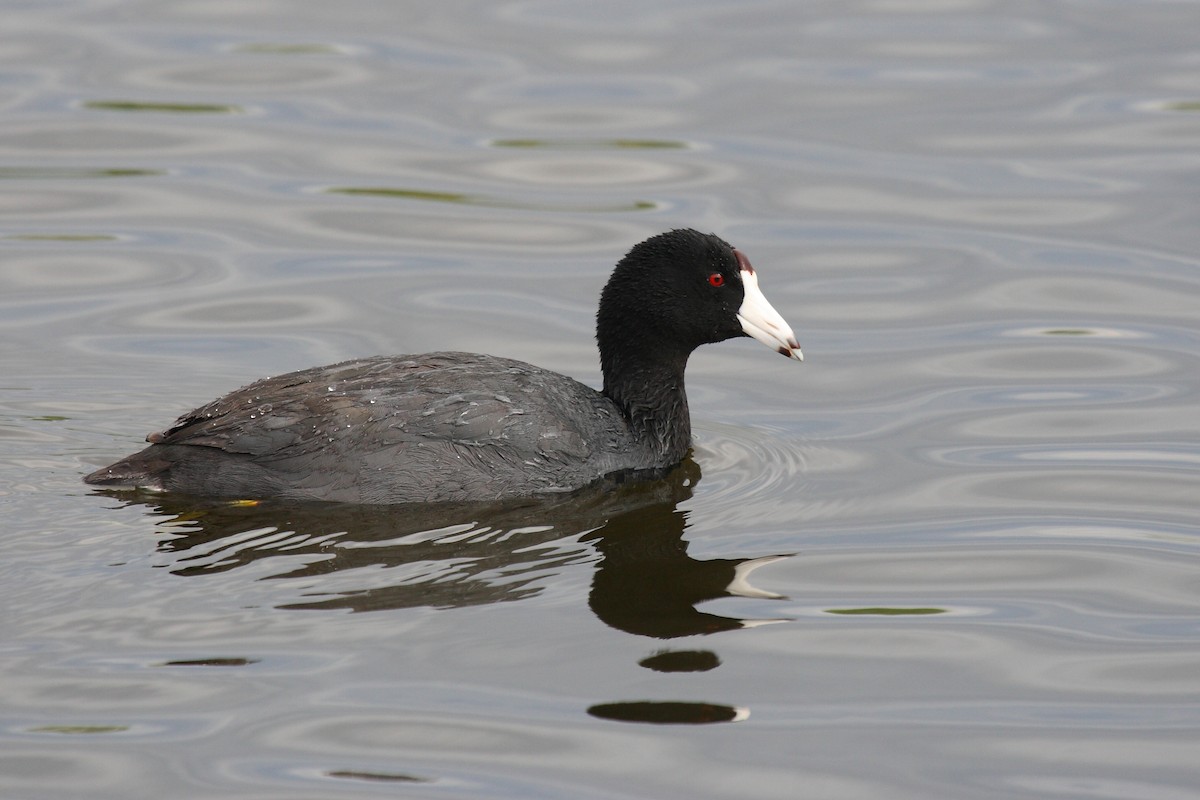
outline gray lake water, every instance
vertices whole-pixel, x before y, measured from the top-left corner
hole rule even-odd
[[[1200,787],[1200,5],[1190,2],[755,2],[67,2],[5,3],[0,29],[0,791],[4,798],[1035,798],[1197,798]],[[79,477],[133,449],[180,413],[261,376],[362,355],[462,348],[520,358],[598,383],[591,315],[610,266],[638,239],[681,225],[716,232],[750,255],[768,296],[795,328],[808,360],[798,366],[745,339],[702,349],[687,374],[696,439],[694,460],[662,483],[513,509],[381,509],[227,505],[93,494]]]

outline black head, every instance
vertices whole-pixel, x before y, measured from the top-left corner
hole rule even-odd
[[[731,246],[719,237],[689,229],[678,229],[654,236],[634,246],[617,265],[602,293],[597,318],[597,336],[603,356],[606,343],[618,339],[659,350],[665,354],[685,356],[700,345],[745,335],[736,316],[743,299],[743,289],[738,261]]]
[[[650,238],[634,246],[615,268],[602,293],[597,318],[597,338],[607,379],[610,368],[634,355],[684,361],[697,346],[742,336],[752,336],[793,358],[800,359],[800,351],[790,328],[760,293],[756,274],[748,259],[720,237],[688,229],[677,229]]]

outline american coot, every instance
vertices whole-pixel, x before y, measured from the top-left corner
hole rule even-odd
[[[139,488],[225,498],[275,498],[374,503],[490,501],[578,489],[606,477],[658,476],[684,459],[692,441],[683,373],[690,353],[699,345],[749,335],[792,359],[803,360],[792,330],[759,291],[757,274],[745,256],[715,235],[676,229],[639,243],[618,263],[602,293],[596,322],[604,385],[601,393],[566,376],[518,361],[486,355],[451,352],[364,358],[260,380],[184,415],[167,430],[147,436],[150,447],[84,477],[86,483],[114,488]]]

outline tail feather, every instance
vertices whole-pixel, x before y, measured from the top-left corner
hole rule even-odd
[[[128,457],[85,476],[83,480],[85,484],[115,488],[129,488],[162,489],[162,473],[170,467],[170,462],[160,458],[146,457],[143,452]]]

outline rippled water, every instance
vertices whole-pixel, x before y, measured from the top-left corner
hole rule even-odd
[[[0,574],[7,608],[0,618],[0,795],[16,798],[247,797],[1193,798],[1200,783],[1200,203],[1200,11],[1194,2],[1059,3],[883,0],[859,3],[472,4],[30,3],[7,8],[0,60]],[[689,366],[696,457],[664,482],[543,504],[449,510],[236,506],[92,494],[78,481],[181,413],[258,376],[379,352],[467,349],[520,358],[598,382],[591,330],[596,295],[616,257],[649,233],[683,225],[716,231],[751,255],[767,294],[797,330],[808,361],[799,367],[746,340],[705,348]]]

